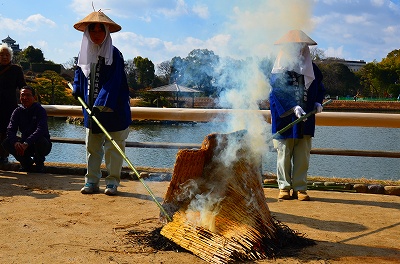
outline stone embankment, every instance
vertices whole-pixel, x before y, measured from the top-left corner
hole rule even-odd
[[[388,185],[373,183],[353,183],[345,182],[323,181],[309,181],[306,187],[310,190],[333,191],[349,192],[362,193],[376,194],[395,195],[400,196],[400,185]],[[275,179],[264,179],[264,187],[277,187],[277,183]]]
[[[332,100],[332,102],[324,107],[325,110],[330,111],[369,112],[400,112],[400,101],[369,101],[362,99],[358,99],[357,101],[351,100]],[[216,99],[205,97],[194,97],[194,108],[218,108],[218,102]],[[260,105],[260,109],[269,109],[269,101],[261,101],[259,105]],[[184,98],[180,100],[187,100],[187,103],[182,106],[184,107],[192,107],[192,98]],[[138,103],[135,102],[131,105],[133,106]]]
[[[360,100],[356,101],[342,100],[333,100],[329,105],[325,106],[325,110],[339,111],[343,111],[372,112],[400,112],[400,101],[364,101]]]

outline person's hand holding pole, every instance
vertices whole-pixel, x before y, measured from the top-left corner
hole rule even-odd
[[[144,181],[138,172],[129,159],[119,146],[108,132],[102,125],[98,119],[96,117],[93,111],[91,111],[87,105],[81,97],[77,96],[78,101],[80,102],[83,107],[96,123],[105,135],[111,142],[130,167],[134,173],[153,199],[154,201],[160,209],[161,211],[165,216],[168,221],[171,222],[172,220],[171,218],[162,206],[158,201],[154,194],[148,186]],[[69,83],[68,82],[68,86],[73,90],[73,86]]]
[[[323,107],[320,103],[316,102],[315,105],[316,113],[321,113],[323,109]]]
[[[282,134],[290,128],[294,126],[296,124],[302,121],[304,121],[304,119],[306,119],[310,116],[316,114],[318,110],[317,108],[313,108],[315,109],[306,114],[301,116],[300,117],[277,132],[269,139],[268,138],[267,142],[275,138],[280,134]],[[332,101],[333,100],[329,99],[320,106],[323,107],[326,105],[331,103]]]

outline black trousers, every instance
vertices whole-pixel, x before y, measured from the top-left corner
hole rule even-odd
[[[23,156],[16,155],[16,150],[13,143],[11,143],[7,137],[2,144],[5,150],[6,150],[15,157],[16,160],[20,162],[23,166],[28,164],[28,166],[32,164],[32,157],[33,161],[36,165],[41,165],[45,162],[45,157],[49,154],[52,148],[52,144],[49,140],[44,137],[40,137],[34,144],[29,145],[25,151]],[[22,141],[19,139],[20,143]]]

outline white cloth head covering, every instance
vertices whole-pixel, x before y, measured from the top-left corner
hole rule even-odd
[[[82,71],[87,78],[90,73],[90,63],[97,63],[99,56],[104,57],[106,65],[111,65],[113,62],[113,47],[109,29],[108,25],[102,24],[105,26],[106,34],[104,41],[99,45],[96,44],[91,40],[89,32],[89,27],[87,26],[84,32],[77,64],[82,70]]]
[[[304,75],[304,79],[307,90],[315,78],[310,52],[308,45],[296,43],[290,43],[292,44],[287,44],[282,47],[278,54],[273,67],[272,73],[281,73],[287,71],[293,71],[299,74]]]

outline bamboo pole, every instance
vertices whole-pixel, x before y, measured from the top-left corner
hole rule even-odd
[[[305,120],[309,117],[317,113],[317,109],[314,109],[308,113],[298,118],[294,121],[289,124],[280,130],[267,140],[267,142],[278,137],[280,135],[281,135],[289,129],[293,127],[295,125]],[[328,100],[321,105],[324,106],[331,103],[332,101],[333,100]]]
[[[140,175],[127,156],[104,127],[87,105],[81,97],[77,97],[78,100],[81,104],[85,110],[89,114],[93,121],[95,121],[99,128],[100,128],[107,138],[110,141],[120,154],[127,163],[134,173],[153,199],[161,211],[165,216],[168,221],[171,222],[172,220],[168,214],[162,206],[158,201],[154,194],[149,187],[144,181],[141,177]],[[72,90],[73,88],[71,84],[72,83],[68,83],[69,86]]]

